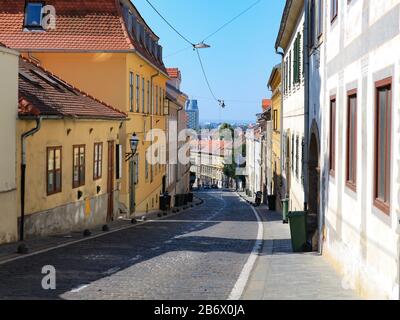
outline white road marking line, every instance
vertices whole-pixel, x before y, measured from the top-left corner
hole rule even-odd
[[[228,300],[240,300],[243,294],[245,288],[250,277],[250,275],[254,267],[255,263],[262,248],[264,230],[263,229],[263,224],[259,215],[257,211],[253,207],[249,205],[249,206],[253,211],[257,219],[258,223],[258,230],[257,239],[254,246],[252,251],[246,263],[243,268],[241,273],[234,287],[229,296]]]
[[[122,269],[119,267],[115,267],[113,268],[112,268],[102,273],[104,275],[111,275],[119,271],[120,270]]]
[[[77,293],[83,290],[88,287],[90,286],[88,285],[82,285],[76,288],[71,290],[70,292],[73,293]]]
[[[132,262],[134,262],[142,258],[142,256],[140,255],[139,255],[135,256],[135,257],[130,259],[129,261]]]

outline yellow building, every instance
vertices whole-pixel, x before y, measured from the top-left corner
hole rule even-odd
[[[281,208],[281,201],[285,196],[282,192],[281,158],[281,104],[282,100],[281,91],[281,66],[277,65],[272,70],[268,84],[269,89],[272,91],[272,98],[271,96],[272,104],[272,167],[272,188],[273,192],[277,197],[277,209]]]
[[[117,217],[119,193],[116,186],[120,178],[120,155],[116,157],[116,147],[119,143],[119,129],[127,119],[125,114],[91,97],[75,88],[43,69],[24,59],[20,59],[19,68],[19,119],[17,125],[17,161],[20,175],[25,182],[25,188],[19,184],[20,194],[18,198],[19,210],[24,218],[25,236],[47,235],[62,232],[89,228],[96,225],[105,224]],[[23,175],[23,166],[27,168]]]
[[[16,126],[18,94],[18,81],[17,77],[18,71],[18,53],[2,46],[0,42],[0,104],[1,108],[0,127],[0,134],[2,138],[0,140],[0,188],[0,243],[5,243],[12,242],[17,240],[17,210],[16,206],[17,202],[16,195],[17,195],[16,186],[16,140],[15,136]]]
[[[165,165],[151,165],[147,163],[145,153],[151,142],[144,142],[147,134],[152,128],[166,130],[167,110],[164,110],[164,100],[168,76],[162,60],[162,48],[158,43],[159,39],[149,27],[129,0],[100,0],[72,1],[48,0],[45,4],[54,6],[55,12],[53,28],[48,27],[41,16],[35,18],[35,10],[30,11],[29,6],[25,6],[25,0],[16,0],[9,4],[2,2],[2,11],[0,15],[0,41],[15,49],[73,85],[128,114],[130,119],[119,129],[119,135],[122,141],[122,154],[130,151],[129,140],[134,132],[140,140],[137,156],[128,162],[122,161],[122,178],[118,186],[120,193],[121,210],[133,215],[158,209],[159,196],[165,187]],[[30,24],[35,20],[41,22],[35,26]]]

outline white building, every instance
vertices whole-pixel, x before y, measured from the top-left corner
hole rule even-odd
[[[215,185],[219,188],[228,187],[228,179],[224,173],[225,160],[231,155],[231,150],[232,146],[231,142],[211,139],[207,140],[202,140],[196,140],[191,142],[191,165],[192,163],[191,171],[196,174],[197,182],[193,185],[196,187],[207,186],[211,186]]]
[[[261,137],[262,139],[261,127],[257,125],[253,128],[250,128],[246,134],[246,171],[247,175],[246,180],[246,188],[250,196],[255,196],[255,193],[260,191],[263,192],[263,184],[262,161],[262,144]]]
[[[172,198],[172,207],[174,204],[174,196],[178,194],[185,194],[189,192],[190,186],[190,164],[185,164],[179,161],[179,151],[185,143],[184,141],[179,141],[179,135],[183,130],[187,129],[186,123],[187,115],[185,109],[185,105],[188,98],[185,94],[180,91],[181,79],[181,72],[176,68],[168,68],[167,70],[171,79],[167,84],[166,96],[169,102],[169,111],[167,127],[168,133],[168,148],[167,157],[168,161],[167,170],[167,184],[166,189]]]
[[[324,35],[325,73],[321,75],[323,79],[321,101],[322,111],[321,138],[322,168],[321,209],[325,213],[324,251],[342,271],[348,283],[366,297],[399,299],[400,205],[400,168],[398,160],[400,156],[399,133],[400,115],[398,111],[400,103],[399,89],[400,69],[400,0],[389,0],[363,1],[331,0],[324,9],[325,24]]]
[[[1,108],[0,127],[1,132],[0,147],[0,177],[0,243],[16,242],[18,233],[17,228],[17,217],[16,164],[16,124],[18,108],[18,60],[19,54],[5,47],[0,44],[0,104]]]
[[[302,169],[304,150],[303,150],[305,134],[304,133],[305,114],[304,110],[304,79],[303,56],[304,20],[305,22],[304,5],[304,0],[298,0],[294,1],[287,1],[282,18],[281,24],[275,47],[277,51],[283,55],[282,67],[283,88],[282,119],[282,131],[283,151],[282,166],[283,194],[286,194],[290,200],[289,207],[290,211],[301,211],[305,209],[305,205],[303,181],[303,167]]]

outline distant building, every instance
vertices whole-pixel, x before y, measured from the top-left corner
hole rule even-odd
[[[168,147],[167,158],[168,162],[166,170],[167,173],[166,188],[170,196],[172,196],[172,201],[171,205],[175,206],[175,195],[188,193],[190,186],[190,164],[184,164],[178,161],[178,152],[186,142],[178,140],[179,133],[186,128],[187,116],[184,108],[188,98],[186,94],[180,91],[181,77],[181,73],[178,68],[166,68],[171,79],[167,84],[166,98],[169,100],[169,113],[167,126],[168,136]]]
[[[190,150],[192,166],[190,170],[196,174],[197,181],[194,185],[195,187],[216,185],[219,188],[228,187],[229,183],[229,178],[224,174],[225,156],[231,155],[232,143],[227,141],[214,140],[210,138],[203,137],[202,140],[195,140],[191,141],[191,146]]]
[[[199,114],[198,101],[196,100],[188,100],[186,103],[186,111],[188,119],[187,127],[190,129],[197,130],[199,130]]]

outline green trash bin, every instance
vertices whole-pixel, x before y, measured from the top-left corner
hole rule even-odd
[[[280,202],[282,202],[282,209],[283,223],[286,224],[288,223],[289,204],[289,199],[284,199]]]
[[[294,252],[304,252],[307,240],[306,237],[306,225],[307,213],[303,211],[296,212],[290,212],[288,215],[290,226],[292,246]]]

